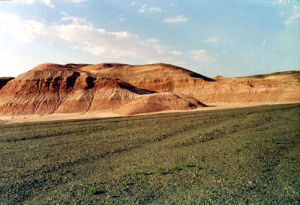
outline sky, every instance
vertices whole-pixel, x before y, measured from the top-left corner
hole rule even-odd
[[[16,76],[31,69],[35,66],[42,63],[56,63],[60,64],[75,63],[85,63],[92,64],[106,62],[117,62],[131,64],[166,63],[177,65],[210,77],[218,75],[229,76],[242,76],[290,70],[300,70],[300,0],[294,0],[132,0],[0,0],[0,76]]]

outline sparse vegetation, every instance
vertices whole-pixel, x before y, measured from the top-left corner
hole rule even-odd
[[[177,166],[174,166],[170,169],[173,171],[179,171],[183,169]]]
[[[184,163],[183,166],[186,167],[195,167],[195,165],[191,163]]]
[[[161,167],[159,168],[157,173],[161,175],[165,175],[170,173],[169,170],[168,170],[164,168]]]
[[[123,180],[123,185],[126,186],[133,185],[133,182],[127,181],[128,180],[124,181]]]
[[[299,138],[300,104],[289,104],[227,110],[174,113],[118,118],[119,123],[115,123],[115,119],[97,119],[17,124],[0,124],[0,198],[0,204],[137,204],[166,204],[203,204],[296,204],[300,201],[299,192],[300,187]]]
[[[95,188],[93,188],[88,190],[85,192],[89,195],[97,195],[103,193],[101,191]]]

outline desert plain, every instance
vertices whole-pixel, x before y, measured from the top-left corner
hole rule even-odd
[[[183,68],[167,64],[130,65],[117,63],[85,64],[72,64],[62,65],[49,63],[39,65],[25,73],[13,78],[0,78],[0,204],[222,204],[226,203],[249,204],[298,204],[300,199],[299,127],[300,109],[300,71],[291,71],[242,77],[207,77]]]

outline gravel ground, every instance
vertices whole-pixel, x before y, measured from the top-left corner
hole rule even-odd
[[[8,124],[0,124],[0,204],[192,204],[299,204],[300,176],[300,148],[299,144],[300,130],[300,104],[288,104],[223,110],[179,113],[104,119],[73,120],[48,122]]]

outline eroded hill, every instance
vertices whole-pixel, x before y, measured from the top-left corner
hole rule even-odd
[[[123,114],[133,114],[172,110],[187,110],[205,106],[210,103],[219,102],[289,102],[300,101],[300,72],[296,71],[237,78],[228,78],[222,77],[210,78],[177,66],[166,64],[132,65],[113,63],[93,64],[69,64],[65,65],[53,64],[41,64],[29,71],[5,82],[0,91],[0,113],[4,115],[19,115],[65,113],[80,113],[104,111],[108,111]]]

